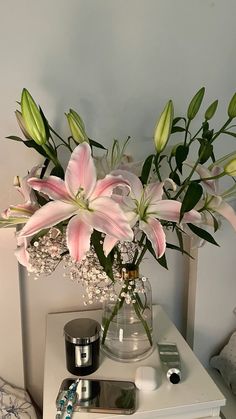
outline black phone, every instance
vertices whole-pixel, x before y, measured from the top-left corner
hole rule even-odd
[[[73,411],[82,411],[102,413],[133,414],[136,409],[136,385],[132,382],[124,381],[102,380],[81,378],[77,387],[74,403]],[[62,381],[56,401],[56,406],[59,411],[61,408],[60,401],[65,395],[71,385],[75,380],[69,378]],[[62,408],[65,409],[66,405]]]

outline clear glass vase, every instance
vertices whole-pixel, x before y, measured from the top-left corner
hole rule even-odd
[[[131,265],[126,265],[122,272],[122,279],[119,284],[119,288],[117,291],[117,299],[114,301],[106,301],[104,304],[102,322],[102,336],[101,345],[104,352],[111,358],[120,361],[127,362],[138,361],[148,356],[153,351],[152,326],[152,297],[151,286],[148,280],[144,277],[140,277],[137,269]]]

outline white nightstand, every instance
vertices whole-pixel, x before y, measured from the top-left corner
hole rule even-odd
[[[154,340],[161,342],[175,342],[178,347],[182,364],[182,381],[176,385],[170,384],[162,372],[161,366],[157,349],[146,359],[137,363],[123,363],[114,361],[101,354],[101,365],[95,373],[89,376],[101,379],[116,379],[134,381],[135,373],[138,366],[143,365],[156,367],[161,377],[161,385],[154,392],[144,392],[138,391],[138,409],[134,415],[136,419],[152,419],[156,418],[169,419],[208,419],[212,417],[219,419],[220,407],[225,404],[225,398],[191,350],[181,335],[160,306],[153,306],[154,312]],[[66,369],[63,329],[65,324],[72,319],[80,317],[88,317],[101,321],[101,310],[88,311],[54,314],[48,314],[45,362],[44,379],[44,405],[43,409],[44,419],[54,419],[56,414],[55,401],[62,380],[72,376]],[[107,419],[114,418],[127,418],[127,416],[79,412],[74,414],[74,418],[89,419],[103,418]]]

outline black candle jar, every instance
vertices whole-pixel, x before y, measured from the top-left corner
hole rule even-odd
[[[78,319],[75,319],[67,323],[64,328],[66,355],[66,362],[68,371],[73,374],[78,376],[89,375],[98,369],[99,365],[100,334],[100,324],[95,320],[87,318],[82,318]]]

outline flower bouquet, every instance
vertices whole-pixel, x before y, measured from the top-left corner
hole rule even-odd
[[[141,323],[149,349],[152,345],[151,321],[146,314],[152,304],[144,285],[146,278],[141,277],[141,283],[137,286],[138,268],[146,253],[150,253],[160,265],[167,269],[166,248],[187,253],[183,246],[183,237],[188,234],[217,245],[212,233],[219,229],[221,216],[225,217],[236,230],[236,213],[227,201],[235,197],[236,151],[217,157],[213,146],[220,136],[236,136],[232,122],[236,115],[236,93],[228,104],[227,119],[217,131],[212,127],[211,121],[217,110],[218,100],[214,101],[205,111],[203,121],[195,131],[190,130],[202,104],[205,89],[201,87],[189,104],[186,115],[182,117],[174,117],[174,108],[171,99],[166,105],[156,124],[153,137],[153,153],[147,156],[143,162],[134,162],[125,150],[130,137],[122,144],[115,139],[111,149],[106,149],[103,145],[89,137],[83,121],[76,111],[70,109],[66,116],[70,133],[66,140],[52,128],[44,113],[27,90],[23,89],[20,104],[21,109],[16,111],[16,117],[24,138],[13,136],[6,137],[35,149],[43,158],[43,164],[33,167],[23,179],[15,177],[14,184],[22,195],[24,202],[10,207],[3,211],[0,223],[1,227],[20,226],[16,236],[17,245],[16,256],[20,263],[37,276],[52,273],[62,261],[70,275],[85,286],[85,304],[90,304],[94,301],[112,302],[112,308],[106,311],[103,322],[103,345],[115,317],[127,306],[132,307],[133,313]],[[176,234],[178,245],[167,242],[165,233],[169,230]],[[63,149],[69,153],[68,165],[64,168],[60,158]],[[221,189],[219,183],[225,176],[231,181],[229,187]],[[174,142],[176,132],[181,139],[179,143]],[[193,149],[197,157],[193,158]]]

